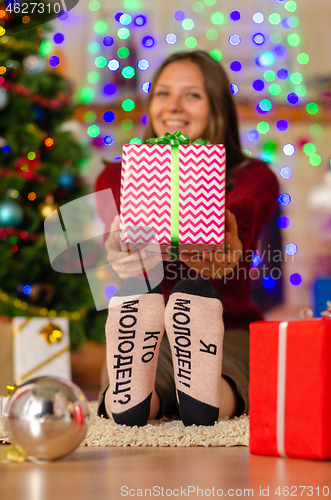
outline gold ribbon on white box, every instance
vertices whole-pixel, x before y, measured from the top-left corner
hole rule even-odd
[[[69,323],[67,318],[56,318],[56,325],[52,324],[50,319],[33,317],[31,318],[15,317],[13,320],[13,346],[14,368],[14,378],[15,384],[19,384],[37,376],[51,375],[63,377],[70,380],[71,376],[70,354],[69,331]]]
[[[285,407],[286,385],[286,365],[287,343],[287,332],[288,322],[282,322],[279,324],[278,339],[278,362],[277,385],[277,449],[279,456],[286,457],[285,448]]]

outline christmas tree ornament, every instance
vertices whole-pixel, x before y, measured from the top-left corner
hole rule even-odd
[[[44,306],[49,304],[54,297],[55,289],[54,285],[50,283],[36,283],[31,285],[31,290],[29,294],[29,303],[36,303],[41,304]]]
[[[40,166],[41,165],[40,158],[40,153],[39,151],[35,151],[33,155],[32,155],[30,160],[26,155],[15,159],[15,169],[21,172],[25,172],[33,170],[37,170]]]
[[[71,453],[80,445],[86,434],[89,422],[89,414],[88,403],[85,395],[77,385],[63,378],[47,376],[43,376],[31,380],[20,386],[9,399],[4,414],[5,427],[12,443],[19,445],[28,456],[45,461],[53,461],[61,458]]]
[[[29,74],[38,74],[44,72],[46,68],[46,61],[43,57],[36,55],[28,55],[30,56],[25,57],[22,62],[24,70]]]
[[[7,91],[6,91],[0,87],[0,109],[4,109],[7,105],[9,101],[9,97]]]
[[[60,187],[64,188],[69,189],[73,187],[75,182],[75,178],[74,175],[68,172],[64,172],[66,173],[61,174],[59,178],[58,179],[58,183]]]
[[[37,104],[32,104],[31,108],[32,108],[33,115],[36,122],[38,124],[43,121],[45,117],[45,113],[43,109]]]
[[[15,227],[19,225],[23,218],[23,211],[21,207],[16,202],[9,200],[5,200],[0,202],[0,227],[11,226]]]
[[[54,203],[54,199],[53,195],[48,194],[45,199],[45,203],[41,203],[38,205],[38,209],[40,213],[44,219],[51,213],[58,208],[57,204]]]
[[[10,59],[6,61],[6,67],[9,69],[14,70],[18,70],[16,69],[20,68],[20,64],[19,61]]]

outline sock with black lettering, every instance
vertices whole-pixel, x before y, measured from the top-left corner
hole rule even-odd
[[[110,384],[105,396],[105,407],[116,423],[131,426],[136,425],[140,426],[145,425],[149,417],[151,400],[154,389],[158,355],[161,340],[164,333],[164,300],[161,287],[155,282],[149,281],[150,291],[144,294],[146,287],[145,281],[134,277],[127,279],[123,286],[111,298],[106,326],[106,342],[107,366]]]
[[[214,289],[208,280],[200,277],[194,280],[186,280],[177,284],[172,291],[165,312],[165,326],[171,349],[180,415],[185,426],[194,425],[213,425],[218,418],[219,413],[222,354],[224,330],[222,315],[223,310],[219,295]]]

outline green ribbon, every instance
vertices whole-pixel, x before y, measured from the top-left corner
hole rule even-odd
[[[152,138],[145,141],[145,143],[154,145],[161,144],[171,145],[171,247],[172,251],[176,256],[176,260],[178,260],[179,254],[179,145],[187,144],[202,145],[210,144],[209,141],[200,138],[192,142],[187,134],[183,134],[179,131],[177,131],[173,134],[167,132],[163,135],[156,138]]]

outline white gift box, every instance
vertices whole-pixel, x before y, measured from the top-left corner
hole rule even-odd
[[[71,375],[69,333],[69,323],[67,318],[34,318],[16,317],[13,320],[13,361],[14,383],[18,385],[34,377],[48,375],[60,376],[65,378],[71,380]]]
[[[0,396],[0,416],[1,418],[4,414],[4,411],[7,403],[10,398],[9,396]]]
[[[38,376],[49,375],[60,376],[71,380],[71,366],[69,332],[69,320],[64,317],[49,318],[31,317],[20,317],[10,318],[0,317],[0,396],[7,395],[7,385],[18,385]]]

